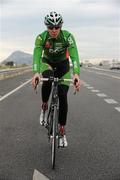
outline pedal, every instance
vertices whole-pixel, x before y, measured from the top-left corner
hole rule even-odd
[[[44,119],[41,123],[41,126],[45,126],[45,122]]]
[[[44,126],[44,122],[43,121],[41,125]]]
[[[48,129],[49,125],[47,124],[45,124],[45,128]]]

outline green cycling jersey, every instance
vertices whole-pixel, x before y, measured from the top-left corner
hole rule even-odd
[[[75,74],[79,74],[80,72],[80,65],[78,52],[75,40],[72,34],[69,32],[65,30],[61,30],[57,38],[53,38],[49,35],[48,31],[45,31],[38,35],[35,41],[35,45],[33,57],[33,71],[34,73],[38,72],[38,73],[42,72],[41,66],[42,68],[42,63],[48,63],[46,62],[56,63],[60,63],[61,61],[68,60],[70,55],[70,58],[73,65],[73,73]]]

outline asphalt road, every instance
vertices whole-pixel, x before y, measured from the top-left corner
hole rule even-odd
[[[0,102],[0,180],[32,180],[35,169],[47,177],[51,180],[120,180],[120,73],[104,71],[88,68],[81,68],[81,79],[83,82],[80,93],[73,95],[73,87],[71,86],[68,94],[69,108],[67,126],[66,133],[67,131],[68,147],[66,148],[57,150],[56,169],[54,170],[51,169],[50,151],[46,130],[39,125],[39,118],[41,102],[40,97],[40,86],[38,90],[39,94],[35,94],[30,83],[25,85],[8,96],[3,96],[30,79],[31,79],[33,73],[27,73],[13,78],[0,81],[0,94],[1,98],[4,97]]]

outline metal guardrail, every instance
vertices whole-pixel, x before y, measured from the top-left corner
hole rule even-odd
[[[8,78],[17,76],[22,74],[26,72],[30,72],[32,69],[32,68],[30,65],[29,67],[25,67],[10,69],[6,69],[0,70],[0,80]]]

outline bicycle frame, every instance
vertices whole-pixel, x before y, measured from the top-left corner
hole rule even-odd
[[[69,80],[67,79],[60,79],[53,77],[49,77],[51,78],[41,78],[41,80],[46,81],[51,81],[52,83],[52,93],[51,100],[48,112],[47,122],[47,126],[46,127],[48,130],[48,136],[51,146],[52,167],[53,169],[55,168],[55,164],[56,150],[56,142],[58,139],[58,144],[59,142],[59,138],[58,123],[59,123],[58,120],[58,113],[59,109],[58,104],[59,103],[58,98],[58,86],[61,81],[68,81],[73,82],[70,78]]]

